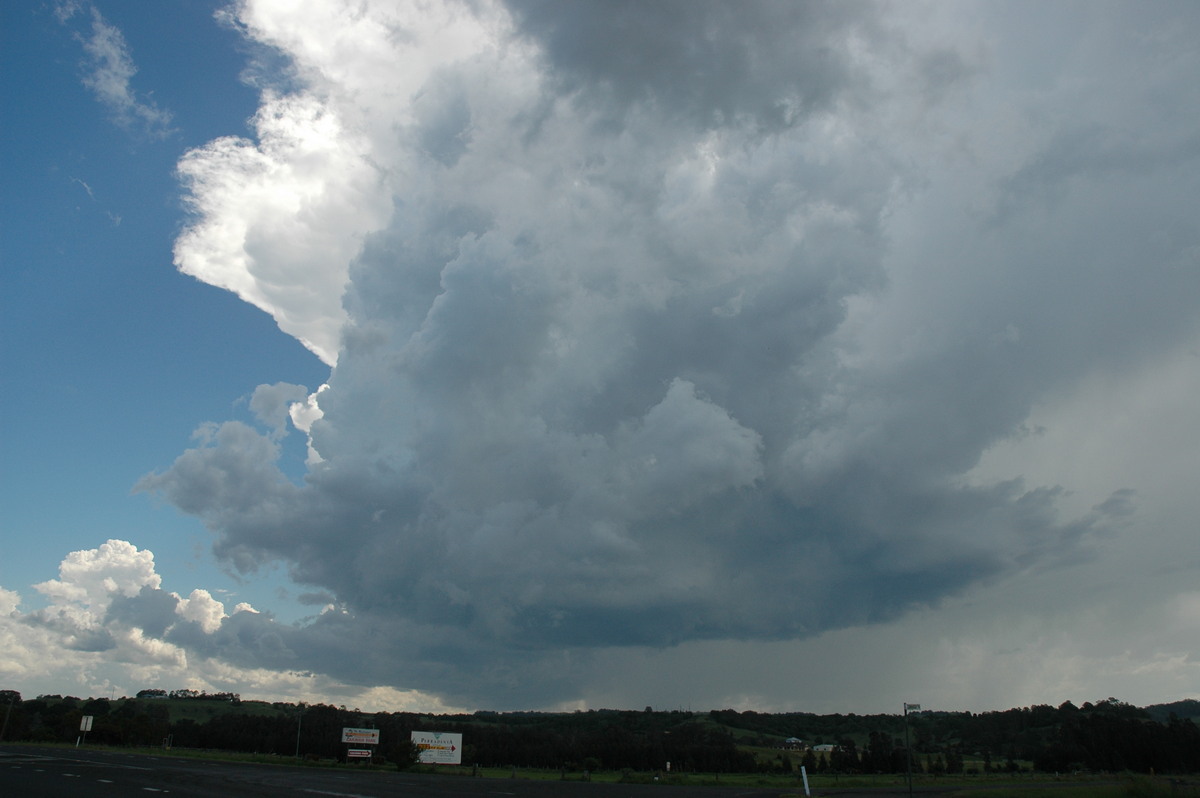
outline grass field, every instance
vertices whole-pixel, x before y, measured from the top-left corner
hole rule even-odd
[[[1200,777],[1149,777],[1132,774],[1061,776],[1024,773],[952,777],[914,777],[914,787],[935,786],[947,791],[938,793],[944,798],[1200,798]],[[799,777],[767,774],[720,774],[613,771],[597,771],[586,775],[582,772],[517,768],[475,768],[471,766],[443,766],[421,765],[412,771],[454,777],[550,781],[557,780],[577,781],[674,784],[696,786],[735,786],[777,789],[781,798],[798,798],[804,794]],[[186,749],[136,748],[95,747],[149,755],[220,761],[351,769],[395,773],[395,766],[390,764],[338,763],[332,760],[310,761],[283,756]],[[902,790],[907,783],[903,775],[839,776],[812,774],[808,779],[814,796],[833,789]],[[68,743],[53,747],[72,748]]]
[[[953,798],[1194,798],[1200,795],[1200,782],[1184,782],[1163,778],[1154,779],[1135,777],[1118,784],[1101,784],[1046,787],[1042,786],[1011,786],[992,789],[964,791],[952,794]]]

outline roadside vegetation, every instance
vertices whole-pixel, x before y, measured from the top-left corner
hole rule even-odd
[[[1032,773],[1000,773],[956,776],[913,775],[914,788],[937,787],[942,798],[1200,798],[1200,777],[1150,776],[1129,773],[1113,774],[1062,774],[1055,776]],[[780,798],[799,798],[804,795],[801,778],[771,773],[678,773],[599,770],[593,772],[576,770],[503,767],[412,765],[405,771],[447,778],[478,778],[498,780],[657,784],[691,786],[738,787],[777,790]],[[384,778],[397,774],[397,765],[377,756],[372,762],[342,762],[332,759],[192,749],[135,748],[88,745],[89,748],[164,757],[281,766],[339,769]],[[834,790],[860,789],[890,794],[904,793],[907,782],[903,775],[869,774],[819,774],[809,777],[810,793],[816,797]],[[60,748],[67,752],[76,749],[72,743],[22,743]]]
[[[985,713],[924,712],[903,716],[788,713],[599,710],[564,713],[523,712],[433,716],[410,713],[364,713],[355,708],[242,700],[239,695],[149,690],[120,699],[46,696],[25,700],[12,691],[0,691],[5,741],[140,747],[162,753],[250,757],[249,761],[332,766],[347,757],[340,731],[347,726],[379,728],[381,741],[370,763],[349,762],[346,767],[422,770],[409,739],[413,730],[462,733],[464,766],[431,768],[440,774],[512,778],[738,784],[796,789],[803,767],[814,789],[903,786],[910,766],[915,784],[970,787],[972,796],[1001,798],[1012,788],[1029,798],[1045,783],[1053,783],[1054,796],[1068,798],[1077,787],[1081,796],[1196,795],[1198,787],[1186,775],[1200,773],[1200,701],[1141,709],[1114,699],[1075,705],[1038,706]],[[79,729],[84,715],[94,722],[85,737]]]

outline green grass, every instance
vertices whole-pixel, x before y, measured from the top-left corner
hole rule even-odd
[[[1119,798],[1126,794],[1121,786],[1107,785],[1083,785],[1063,787],[1047,787],[1017,786],[993,789],[964,791],[950,794],[956,798],[970,796],[974,798],[1020,798]]]
[[[1200,795],[1200,783],[1177,781],[1165,777],[1151,778],[1138,776],[1127,778],[1124,783],[1114,784],[1108,783],[1064,786],[1014,785],[982,790],[967,790],[951,794],[954,798],[1195,798]]]
[[[1026,773],[1019,775],[999,774],[953,777],[914,777],[914,786],[934,786],[961,790],[942,794],[958,798],[1200,798],[1200,782],[1172,787],[1169,778],[1076,776],[1053,777]],[[769,774],[666,773],[597,771],[589,775],[592,782],[656,783],[693,786],[720,786],[776,789],[782,798],[795,798],[803,794],[800,777]],[[418,766],[414,771],[448,776],[469,777],[474,774],[482,778],[551,781],[558,780],[583,781],[583,772],[570,772],[525,768],[473,768],[469,766]],[[809,784],[814,792],[833,789],[902,789],[906,783],[904,775],[872,775],[840,776],[809,774]]]
[[[1160,776],[1156,778],[1135,775],[1115,776],[1054,776],[1024,773],[934,777],[914,776],[914,785],[956,789],[943,795],[952,798],[1200,798],[1200,778],[1193,776],[1182,779]],[[800,776],[743,773],[737,774],[595,771],[589,774],[589,781],[612,783],[656,783],[693,786],[722,786],[776,789],[782,798],[795,798],[803,794]],[[297,760],[289,756],[192,749],[128,748],[89,745],[88,748],[165,757],[262,764],[351,769],[381,773],[396,773],[394,764],[339,763],[333,760]],[[447,776],[548,781],[584,781],[583,772],[525,768],[474,768],[468,765],[458,766],[417,765],[410,772]],[[809,774],[810,787],[815,792],[836,788],[901,789],[906,783],[904,775],[869,775],[841,776]],[[72,744],[60,743],[51,746],[66,749],[74,748]],[[18,745],[48,745],[44,743],[14,743]]]

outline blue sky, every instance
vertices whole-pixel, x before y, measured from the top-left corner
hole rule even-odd
[[[183,152],[218,135],[244,132],[256,106],[256,94],[237,78],[246,64],[237,34],[212,20],[219,3],[182,3],[151,7],[136,2],[105,5],[104,20],[122,32],[129,53],[141,63],[130,90],[172,114],[164,130],[122,125],[82,82],[90,64],[77,36],[90,36],[90,15],[59,22],[50,3],[15,4],[4,11],[5,132],[3,201],[5,282],[3,324],[5,372],[4,495],[6,537],[22,541],[0,562],[0,583],[17,585],[55,575],[45,562],[59,552],[90,548],[110,537],[134,539],[158,552],[159,571],[186,582],[216,580],[223,587],[258,596],[268,593],[229,581],[212,563],[202,525],[149,497],[130,493],[140,476],[171,461],[200,421],[248,412],[243,401],[261,379],[319,383],[327,370],[295,340],[280,333],[270,318],[231,295],[178,273],[171,265],[171,247],[183,216],[174,165]]]
[[[1144,705],[1200,696],[1196,473],[1200,465],[1200,283],[1197,11],[1192,3],[807,4],[443,2],[30,2],[3,9],[1,408],[0,682],[26,693],[125,694],[160,685],[389,709],[641,707],[883,712],[907,702],[960,711],[1116,697]]]

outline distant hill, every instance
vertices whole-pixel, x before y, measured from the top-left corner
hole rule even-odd
[[[1187,699],[1167,704],[1161,704],[1149,706],[1144,708],[1147,714],[1154,720],[1161,723],[1166,723],[1172,713],[1182,719],[1188,719],[1200,725],[1200,700]]]
[[[263,701],[248,700],[234,704],[227,700],[198,698],[185,699],[177,698],[165,699],[127,699],[143,708],[162,705],[167,708],[171,722],[176,722],[188,719],[202,724],[216,717],[226,715],[238,715],[295,717],[297,711],[291,705],[281,704],[274,705]]]
[[[25,702],[12,692],[6,739],[69,743],[78,738],[82,715],[95,717],[87,742],[120,746],[153,745],[294,755],[297,750],[324,758],[345,756],[342,731],[346,726],[379,728],[384,742],[380,754],[402,760],[411,753],[407,743],[414,730],[462,733],[464,761],[489,767],[512,767],[655,770],[670,760],[683,772],[790,772],[803,763],[813,772],[884,773],[903,771],[908,746],[924,771],[956,773],[1005,770],[1200,773],[1200,701],[1192,699],[1140,708],[1113,698],[1081,704],[1041,705],[978,713],[929,710],[900,715],[765,713],[727,709],[706,712],[602,709],[570,712],[478,712],[466,714],[373,713],[321,704],[299,705],[203,695],[174,696],[156,691],[153,696],[120,699],[43,696]]]

